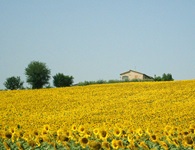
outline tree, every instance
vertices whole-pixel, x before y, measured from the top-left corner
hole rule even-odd
[[[162,78],[159,76],[156,77],[155,75],[154,81],[162,81]]]
[[[162,81],[173,81],[175,79],[173,79],[171,74],[170,73],[166,74],[164,73],[162,76]]]
[[[169,73],[167,74],[163,73],[162,77],[158,76],[156,77],[155,75],[154,81],[173,81],[175,79],[173,79],[171,74]]]
[[[12,76],[12,77],[7,78],[5,82],[4,81],[4,86],[8,89],[12,90],[21,89],[23,88],[23,83],[25,82],[21,81],[20,77],[17,76],[17,77]]]
[[[27,66],[29,67],[25,68],[25,74],[27,77],[27,82],[31,85],[32,85],[33,90],[34,89],[39,89],[43,87],[45,85],[49,83],[50,75],[50,69],[47,68],[46,64],[38,61],[33,61]]]
[[[54,76],[53,77],[53,82],[54,86],[59,87],[64,87],[69,86],[73,84],[73,79],[75,79],[71,76],[67,76],[62,73],[59,73]]]

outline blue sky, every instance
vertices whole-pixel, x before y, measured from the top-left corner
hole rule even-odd
[[[20,76],[22,80],[26,82],[24,71],[30,62],[34,60],[46,63],[51,72],[52,76],[58,73],[63,73],[66,75],[73,75],[75,83],[87,80],[87,81],[103,79],[105,80],[114,79],[120,79],[118,74],[132,69],[153,76],[155,74],[160,76],[164,73],[172,73],[174,80],[195,79],[195,0],[189,0],[186,1],[182,0],[147,0],[149,1],[141,0],[125,0],[121,1],[117,0],[106,0],[102,1],[98,0],[60,0],[56,1],[50,0],[32,1],[20,0],[14,1],[0,0],[0,90],[5,88],[3,84],[8,77],[15,76]]]

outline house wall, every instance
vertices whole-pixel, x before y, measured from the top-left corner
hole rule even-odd
[[[145,75],[135,72],[131,71],[126,73],[122,75],[121,74],[121,78],[123,81],[124,77],[128,77],[129,80],[135,79],[139,79],[143,80],[144,76]]]

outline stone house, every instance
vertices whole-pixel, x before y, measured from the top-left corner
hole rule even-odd
[[[133,70],[129,70],[129,71],[124,72],[120,74],[120,79],[123,80],[135,80],[133,79],[142,80],[153,80],[154,78],[143,73],[138,72]]]

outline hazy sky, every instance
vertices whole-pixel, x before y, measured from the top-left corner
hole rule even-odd
[[[52,76],[58,73],[63,73],[66,75],[73,75],[75,83],[87,80],[87,81],[103,79],[105,80],[114,79],[120,79],[120,73],[133,69],[151,76],[155,74],[160,76],[164,73],[171,73],[176,80],[189,79],[195,79],[195,0],[189,0],[121,0],[60,0],[56,1],[50,0],[0,0],[0,89],[5,89],[3,84],[8,77],[15,76],[20,76],[22,80],[26,82],[26,78],[24,72],[29,63],[34,60],[46,63],[51,72]]]

